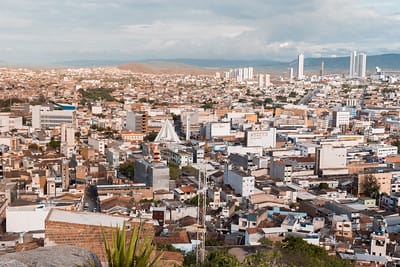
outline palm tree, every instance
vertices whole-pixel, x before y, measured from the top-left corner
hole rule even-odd
[[[104,231],[102,231],[103,239],[109,267],[154,267],[159,261],[163,253],[156,252],[155,246],[153,244],[153,236],[143,233],[143,224],[133,227],[129,243],[126,237],[126,228],[124,223],[122,227],[117,226],[111,237],[111,242],[108,241]],[[155,253],[155,256],[151,255]]]

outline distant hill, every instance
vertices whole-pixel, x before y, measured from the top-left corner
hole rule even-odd
[[[71,67],[100,67],[111,66],[115,66],[131,62],[128,60],[115,60],[109,59],[103,60],[99,59],[97,60],[74,60],[58,62],[54,62],[50,65],[58,66]]]
[[[297,61],[295,60],[288,62],[264,59],[256,60],[218,59],[199,59],[177,58],[175,59],[144,60],[135,62],[128,60],[90,60],[70,61],[55,63],[53,65],[76,67],[89,67],[116,66],[121,69],[128,69],[136,72],[160,74],[162,73],[171,74],[176,74],[180,73],[187,74],[211,74],[218,70],[224,70],[232,68],[245,67],[253,66],[257,72],[265,71],[266,72],[286,72],[289,66],[296,69]],[[349,68],[349,56],[344,57],[334,57],[306,58],[304,67],[305,71],[319,71],[321,61],[324,61],[324,68],[326,72],[347,72]],[[380,55],[367,55],[367,71],[374,71],[377,65],[384,70],[400,70],[400,54],[384,54]]]
[[[269,60],[243,60],[209,59],[171,59],[169,60],[160,60],[159,62],[177,63],[204,68],[225,69],[251,66],[255,68],[257,73],[259,71],[274,72],[286,72],[289,66],[295,69],[297,64],[297,60],[295,60],[288,62]],[[318,71],[320,68],[321,61],[324,61],[324,68],[326,72],[347,72],[349,68],[349,64],[350,56],[345,57],[333,57],[311,58],[306,58],[304,67],[305,71]],[[382,69],[387,70],[400,70],[400,54],[384,54],[378,55],[367,56],[367,71],[374,71],[376,66],[378,66]]]
[[[133,72],[155,74],[191,74],[195,75],[208,74],[214,74],[215,70],[194,66],[178,62],[166,61],[148,61],[146,62],[139,62],[123,64],[118,66],[119,69],[125,70],[129,70]]]

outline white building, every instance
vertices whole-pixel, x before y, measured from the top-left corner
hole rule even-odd
[[[324,174],[330,171],[333,171],[333,174],[347,174],[348,172],[346,165],[347,163],[347,149],[343,147],[334,147],[329,144],[323,144],[322,147],[316,150],[316,155],[315,174]]]
[[[270,128],[269,130],[251,131],[246,131],[245,134],[245,142],[247,147],[259,146],[264,147],[274,148],[276,145],[276,129],[274,128]]]
[[[283,160],[278,160],[276,161],[271,161],[270,174],[271,178],[276,179],[274,178],[279,179],[285,183],[291,183],[292,181],[293,166],[287,162]]]
[[[235,191],[238,194],[244,197],[246,197],[254,193],[255,191],[255,179],[253,176],[249,175],[242,171],[229,169],[228,164],[225,165],[224,178],[224,184],[231,186]]]
[[[102,114],[103,112],[102,106],[96,105],[94,105],[94,107],[93,105],[91,109],[92,113],[93,114]]]
[[[105,153],[105,141],[98,138],[90,137],[88,137],[88,145],[92,147],[101,154],[104,155]]]
[[[224,123],[224,122],[214,122],[210,123],[207,123],[206,126],[206,139],[209,140],[213,138],[220,137],[225,137],[230,135],[230,133],[231,127],[229,122]]]
[[[75,128],[71,125],[66,124],[62,124],[61,127],[61,142],[62,144],[66,144],[68,146],[74,146],[75,144]]]
[[[332,126],[334,127],[338,127],[345,126],[349,125],[350,121],[350,113],[347,111],[343,110],[339,110],[337,111],[333,111],[333,117]]]
[[[298,55],[297,66],[297,80],[301,80],[304,79],[304,55],[303,53],[299,53]]]
[[[32,106],[32,127],[36,129],[42,128],[44,129],[48,128],[52,129],[60,126],[63,124],[70,124],[75,125],[76,120],[75,115],[75,110],[52,110],[48,107],[44,107],[39,105],[40,106]]]
[[[107,162],[110,166],[114,168],[118,168],[119,167],[120,159],[120,154],[118,150],[113,148],[110,148],[106,150],[106,158]]]
[[[22,118],[23,117],[12,117],[7,113],[0,113],[0,132],[3,133],[8,132],[12,129],[21,129],[23,125]]]
[[[253,67],[249,67],[248,69],[249,75],[249,79],[252,80],[254,75],[254,68]]]
[[[265,88],[266,84],[265,86],[265,81],[264,74],[259,74],[258,78],[258,82],[259,88]]]
[[[366,59],[367,57],[365,53],[361,53],[357,55],[357,53],[358,52],[354,51],[350,54],[350,64],[349,77],[352,78],[358,77],[361,78],[365,78],[366,76]]]
[[[367,77],[366,76],[366,59],[367,57],[365,53],[360,53],[358,56],[358,77],[363,78]]]
[[[6,214],[6,231],[10,233],[15,232],[13,233],[18,233],[32,231],[43,231],[42,236],[44,238],[45,224],[45,220],[50,210],[51,209],[42,205],[35,205],[32,206],[7,207]]]
[[[391,155],[395,155],[398,153],[398,149],[397,146],[393,146],[382,144],[383,145],[380,144],[376,145],[372,145],[371,147],[371,151],[379,158],[384,158]]]
[[[292,82],[294,78],[293,69],[294,68],[288,68],[288,78],[289,82]]]
[[[265,74],[265,86],[267,87],[271,86],[270,75],[271,74]]]

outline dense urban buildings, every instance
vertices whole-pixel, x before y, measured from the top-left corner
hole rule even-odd
[[[399,152],[399,91],[398,72],[366,71],[366,54],[353,52],[349,59],[350,74],[329,72],[322,61],[320,70],[309,70],[304,67],[304,53],[298,54],[296,78],[290,65],[288,73],[275,73],[251,67],[218,70],[218,74],[152,74],[114,67],[55,69],[0,68],[0,87],[2,91],[0,102],[1,199],[0,216],[4,225],[2,253],[53,245],[78,245],[95,252],[102,261],[106,260],[101,241],[83,233],[101,234],[101,226],[110,227],[116,224],[146,222],[158,247],[167,251],[161,260],[164,265],[182,265],[184,256],[195,255],[198,261],[215,247],[236,246],[240,249],[258,248],[295,237],[322,248],[331,254],[357,265],[364,264],[381,266],[400,263],[399,238],[400,159]]]

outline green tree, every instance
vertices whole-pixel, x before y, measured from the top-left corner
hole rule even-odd
[[[196,256],[195,251],[191,251],[191,252],[186,253],[184,257],[184,259],[183,266],[186,267],[192,267],[196,266]]]
[[[220,250],[215,250],[217,251],[212,251],[207,254],[205,261],[203,265],[205,267],[238,267],[242,266],[237,258],[227,252]]]
[[[33,150],[40,150],[40,148],[38,144],[34,143],[30,144],[28,147],[28,149]]]
[[[290,91],[289,97],[293,98],[297,96],[297,93],[293,91],[291,93]]]
[[[269,245],[269,246],[273,245],[273,241],[272,241],[269,239],[265,237],[263,237],[259,239],[259,242],[263,245]]]
[[[119,169],[120,173],[128,178],[132,179],[134,176],[134,162],[132,161],[127,161],[121,164],[120,163]]]
[[[112,234],[111,243],[107,239],[103,229],[103,240],[109,267],[152,267],[157,265],[163,253],[156,252],[155,256],[151,255],[155,252],[155,247],[153,244],[153,236],[144,233],[142,224],[138,226],[133,227],[129,241],[127,240],[125,222],[121,228],[117,226],[115,230]]]
[[[191,166],[183,166],[182,168],[182,172],[187,175],[192,176],[193,176],[197,177],[199,173],[199,170]]]
[[[263,103],[263,100],[259,99],[255,99],[255,97],[252,101],[254,106],[259,106],[263,105],[264,101]]]
[[[323,182],[324,183],[320,183],[318,187],[318,190],[325,190],[329,189],[329,185],[328,184]]]
[[[303,266],[338,267],[347,267],[354,265],[349,262],[333,256],[329,256],[326,250],[320,247],[313,245],[309,244],[301,238],[293,237],[287,237],[281,245],[280,247],[280,251],[282,255],[281,261],[287,265],[285,266]]]
[[[61,141],[59,141],[51,140],[47,145],[47,147],[51,148],[55,150],[59,150],[60,148]]]
[[[144,139],[146,141],[153,142],[157,136],[159,134],[156,132],[151,132],[147,134]]]
[[[180,171],[179,167],[175,166],[176,165],[169,164],[169,170],[170,178],[174,180],[178,178],[179,178],[180,172]]]
[[[277,101],[282,102],[286,102],[287,101],[287,97],[278,95],[276,98]]]
[[[363,193],[367,196],[372,198],[377,199],[379,198],[379,194],[380,186],[375,176],[371,175],[367,175],[364,180],[363,187]]]
[[[398,149],[398,154],[400,154],[400,141],[398,137],[397,136],[396,140],[391,143],[392,146],[396,146]]]
[[[276,249],[275,250],[269,251],[264,250],[260,250],[255,253],[251,254],[245,258],[242,264],[243,267],[253,267],[251,266],[263,267],[284,266],[282,262],[282,255],[280,251]]]
[[[224,244],[225,243],[221,240],[215,239],[207,239],[205,243],[206,246],[223,246]]]
[[[273,102],[272,98],[267,98],[264,100],[264,104],[269,105],[271,105]]]

